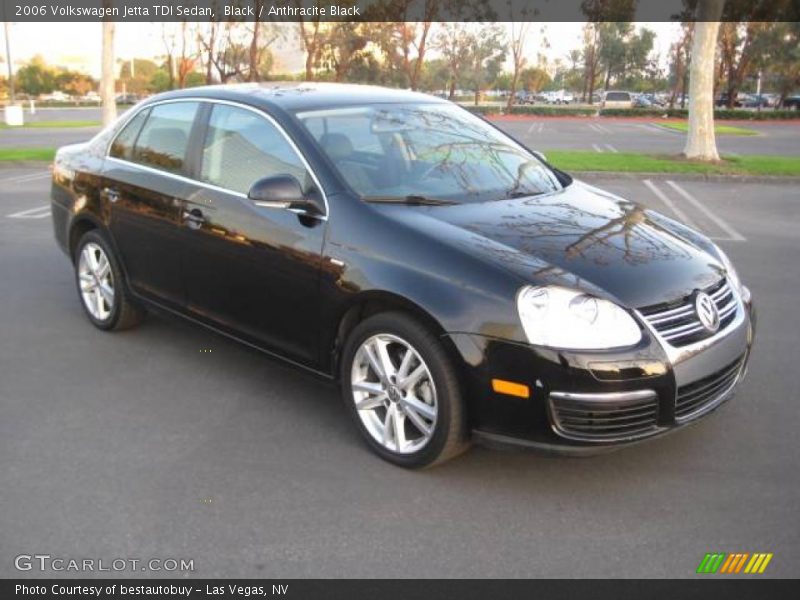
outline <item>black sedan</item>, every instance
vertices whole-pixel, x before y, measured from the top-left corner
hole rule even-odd
[[[575,180],[484,120],[451,103],[425,95],[373,87],[305,84],[198,88],[154,96],[136,106],[90,142],[59,149],[53,169],[52,204],[55,238],[72,261],[79,298],[91,323],[107,331],[134,326],[149,308],[179,315],[340,384],[345,405],[369,446],[385,459],[406,467],[430,466],[459,454],[473,440],[585,453],[626,445],[692,423],[727,400],[744,374],[753,338],[754,316],[750,295],[724,253],[705,236],[657,213]]]

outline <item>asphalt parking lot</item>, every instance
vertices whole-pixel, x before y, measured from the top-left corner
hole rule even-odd
[[[496,124],[533,148],[548,150],[586,150],[601,153],[642,152],[660,154],[678,154],[684,149],[686,134],[661,126],[658,119],[572,118],[512,118],[496,118]],[[757,155],[800,155],[800,120],[775,122],[734,122],[735,126],[755,131],[756,135],[743,136],[729,135],[717,135],[717,144],[720,153],[730,155],[742,154]],[[727,124],[722,120],[718,124]]]
[[[570,118],[495,118],[498,125],[534,149],[543,150],[583,150],[603,153],[638,152],[676,154],[682,152],[686,135],[660,126],[658,119]],[[717,141],[720,152],[724,154],[779,155],[800,155],[800,120],[775,122],[765,121],[733,124],[755,131],[758,135],[746,136],[718,135]],[[85,128],[32,128],[4,130],[0,136],[0,148],[54,147],[86,140],[100,130],[97,126]],[[26,115],[27,121],[100,121],[100,111],[95,108],[66,108],[62,109],[39,109],[35,115]]]
[[[691,577],[706,551],[775,553],[765,576],[796,577],[800,544],[797,511],[800,501],[799,389],[791,374],[796,367],[800,193],[793,185],[623,179],[604,179],[596,184],[675,216],[686,218],[718,240],[736,263],[758,302],[759,334],[749,374],[737,397],[701,424],[614,454],[584,459],[555,458],[527,452],[503,452],[477,448],[443,467],[411,473],[388,465],[366,450],[342,408],[335,389],[221,337],[182,322],[151,315],[140,329],[107,334],[90,327],[79,305],[69,262],[54,245],[47,203],[48,175],[43,169],[0,169],[0,504],[0,577],[32,576],[15,570],[12,559],[22,553],[70,557],[165,557],[193,559],[197,577]]]

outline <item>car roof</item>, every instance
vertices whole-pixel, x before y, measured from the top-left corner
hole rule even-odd
[[[446,103],[447,101],[431,95],[410,91],[367,85],[309,82],[265,82],[259,83],[229,84],[197,87],[163,93],[150,97],[147,102],[184,98],[204,98],[234,101],[266,108],[276,107],[289,111],[294,111],[378,103]]]

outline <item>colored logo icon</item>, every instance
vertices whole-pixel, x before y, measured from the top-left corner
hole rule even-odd
[[[702,560],[697,569],[696,572],[700,574],[760,574],[764,573],[773,556],[773,553],[707,553]]]

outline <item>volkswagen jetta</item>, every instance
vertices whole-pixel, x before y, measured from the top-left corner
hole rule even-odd
[[[457,455],[473,440],[574,452],[596,452],[656,436],[697,420],[728,400],[744,373],[753,339],[754,315],[750,295],[723,251],[702,234],[660,214],[576,180],[488,122],[451,103],[422,94],[364,86],[308,84],[201,87],[159,95],[143,101],[88,143],[60,148],[54,161],[52,209],[56,240],[73,262],[78,294],[89,321],[104,331],[134,326],[150,307],[177,314],[340,384],[345,406],[368,444],[384,459],[406,467],[430,466]]]

